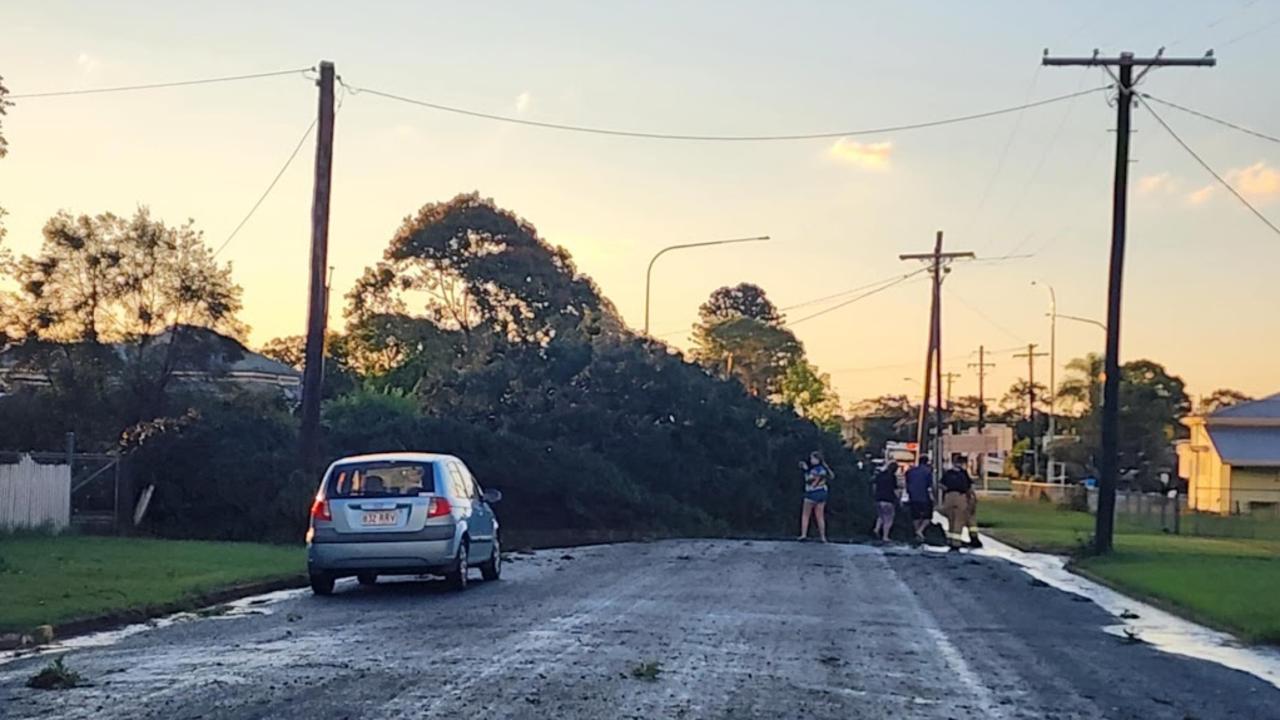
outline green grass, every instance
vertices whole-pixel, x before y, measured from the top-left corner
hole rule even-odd
[[[295,576],[305,572],[305,555],[300,547],[232,543],[81,536],[16,536],[0,536],[0,631],[27,630],[40,624],[54,624],[120,611],[191,600],[201,594],[247,582]]]
[[[1196,619],[1234,632],[1251,641],[1280,643],[1280,562],[1280,541],[1269,539],[1212,538],[1170,534],[1121,522],[1116,532],[1114,553],[1096,558],[1081,553],[1072,566],[1123,591],[1142,597]],[[1029,550],[1056,552],[1078,552],[1092,536],[1094,518],[1087,513],[1066,511],[1046,503],[1028,503],[987,499],[979,505],[979,522],[994,536]]]

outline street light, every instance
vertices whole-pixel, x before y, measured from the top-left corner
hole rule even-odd
[[[1052,285],[1046,283],[1042,285],[1048,289],[1051,303],[1049,316],[1051,320],[1050,359],[1050,401],[1048,431],[1047,468],[1051,482],[1053,478],[1053,469],[1052,448],[1056,433],[1056,320],[1058,316],[1056,309],[1056,293]],[[1032,280],[1031,285],[1038,285],[1038,281]]]
[[[646,275],[645,292],[644,333],[647,337],[649,333],[651,278],[654,263],[664,254],[674,250],[717,245],[764,241],[772,239],[768,235],[764,236],[692,243],[672,245],[659,250],[652,258],[649,263]]]
[[[1106,325],[1099,321],[1087,318],[1063,314],[1057,314],[1056,317],[1059,318],[1078,322],[1093,325],[1106,332]]]

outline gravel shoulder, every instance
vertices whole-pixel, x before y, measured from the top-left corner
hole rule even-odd
[[[596,718],[977,717],[1000,718],[1274,718],[1280,690],[1249,675],[1119,639],[1101,630],[1115,620],[1091,602],[1037,583],[1005,560],[850,545],[691,540],[600,546],[513,556],[500,583],[476,583],[462,595],[449,593],[436,581],[386,582],[370,589],[347,584],[331,599],[300,594],[252,613],[190,620],[126,637],[114,645],[70,651],[65,661],[92,685],[58,692],[29,690],[22,683],[49,658],[28,658],[0,666],[0,718],[386,718],[399,717]]]

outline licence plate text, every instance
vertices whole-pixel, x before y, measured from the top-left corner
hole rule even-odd
[[[398,518],[398,513],[394,510],[388,511],[365,511],[362,516],[362,526],[380,526],[395,525]]]

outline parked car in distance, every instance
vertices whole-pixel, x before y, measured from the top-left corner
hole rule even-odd
[[[317,595],[330,595],[338,578],[355,576],[361,584],[373,585],[380,575],[442,575],[455,590],[465,589],[470,568],[478,567],[485,580],[498,580],[502,570],[499,524],[491,506],[502,498],[498,490],[482,490],[465,464],[455,456],[429,453],[386,453],[342,458],[329,465],[312,505],[307,535],[308,569],[311,587]]]

